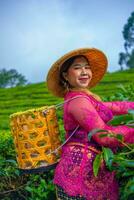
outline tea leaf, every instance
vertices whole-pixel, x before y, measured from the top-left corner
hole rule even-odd
[[[123,135],[119,134],[117,134],[116,137],[119,141],[123,141],[123,137],[124,139]]]
[[[103,158],[101,153],[97,155],[96,155],[95,159],[93,163],[93,172],[95,177],[97,177],[99,169],[101,165],[101,162]]]
[[[96,134],[96,133],[103,132],[109,132],[107,130],[99,129],[94,129],[88,133],[88,140],[90,141],[92,136]]]
[[[123,177],[134,176],[134,171],[130,170],[132,171],[128,170],[126,171],[122,174]]]
[[[118,126],[116,125],[125,124],[129,122],[127,121],[133,120],[133,115],[131,114],[126,114],[124,115],[114,116],[114,118],[108,122],[109,125]]]
[[[125,187],[125,189],[124,194],[128,196],[131,194],[134,194],[134,178],[132,179],[130,179]],[[126,199],[128,199],[127,197]]]
[[[110,134],[102,134],[98,136],[101,138],[106,137]]]
[[[113,161],[114,154],[113,153],[111,149],[109,148],[102,147],[104,148],[102,148],[103,152],[103,156],[107,166],[110,168],[108,169],[111,169]]]

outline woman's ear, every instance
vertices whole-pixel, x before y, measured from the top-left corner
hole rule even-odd
[[[66,81],[67,81],[67,73],[65,72],[63,72],[63,76]]]

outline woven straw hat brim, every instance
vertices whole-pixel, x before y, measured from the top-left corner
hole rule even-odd
[[[64,97],[66,92],[65,88],[61,85],[59,83],[59,75],[60,69],[63,63],[67,60],[73,56],[80,55],[81,55],[85,56],[88,60],[90,64],[92,73],[92,78],[88,86],[88,88],[92,88],[93,87],[101,80],[105,73],[107,69],[108,62],[106,57],[104,53],[101,51],[95,48],[80,48],[82,49],[77,49],[70,52],[66,54],[59,59],[53,64],[48,73],[47,78],[47,84],[48,90],[50,90],[53,94],[54,95],[60,97]]]

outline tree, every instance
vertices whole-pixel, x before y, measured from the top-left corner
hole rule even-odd
[[[123,65],[125,64],[126,66],[126,54],[122,52],[119,54],[119,62],[118,62],[121,67],[121,72],[123,69]]]
[[[121,52],[119,55],[119,63],[121,67],[122,70],[122,65],[124,64],[129,68],[134,68],[134,12],[132,12],[130,16],[127,21],[128,22],[124,25],[123,32],[122,31],[124,39],[125,40],[124,45],[125,53]]]
[[[0,88],[14,87],[17,86],[25,85],[27,82],[27,81],[23,75],[18,73],[15,69],[13,69],[7,70],[3,68],[3,69],[0,70]]]
[[[129,68],[134,68],[134,49],[133,49],[131,54],[130,54],[129,58],[127,62],[127,66],[129,66]]]
[[[134,47],[134,12],[132,12],[130,17],[128,19],[127,24],[124,25],[123,36],[125,40],[124,47],[127,53],[129,54],[129,50],[132,50]]]

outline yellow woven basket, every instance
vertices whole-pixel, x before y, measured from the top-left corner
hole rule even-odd
[[[56,163],[60,156],[60,151],[57,152],[57,154],[51,153],[61,144],[60,140],[59,129],[56,113],[56,109],[55,106],[48,106],[50,107],[45,106],[47,107],[42,107],[38,109],[27,110],[27,111],[15,113],[10,116],[11,122],[11,131],[14,137],[14,141],[16,149],[19,168],[24,169],[31,169],[40,167],[44,166],[48,166],[53,164]],[[44,115],[43,113],[44,109],[46,111]]]

